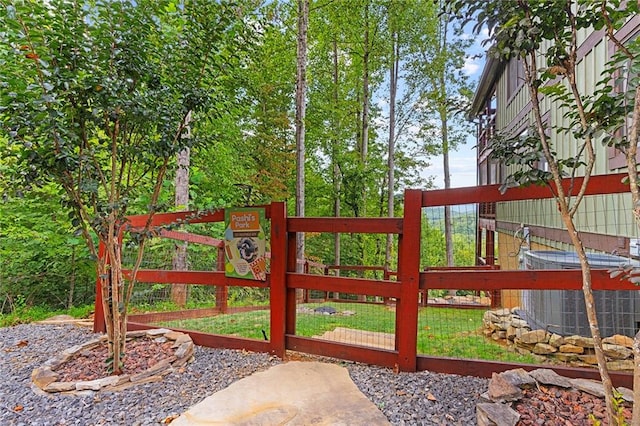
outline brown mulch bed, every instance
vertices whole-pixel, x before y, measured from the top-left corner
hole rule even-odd
[[[60,366],[56,371],[58,375],[58,381],[63,382],[86,381],[94,380],[110,376],[107,364],[107,345],[105,343],[83,351]],[[123,374],[135,374],[143,372],[157,363],[174,355],[173,340],[161,343],[146,337],[139,337],[126,342]]]
[[[518,426],[536,425],[555,426],[571,426],[594,425],[593,419],[600,421],[603,426],[610,424],[606,418],[606,411],[604,399],[573,389],[569,390],[553,386],[541,386],[537,388],[523,390],[524,397],[515,403],[513,408],[521,415]],[[622,408],[622,414],[628,423],[631,418],[631,404],[626,403]]]

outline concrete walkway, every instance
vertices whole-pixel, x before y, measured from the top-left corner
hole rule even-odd
[[[288,425],[389,425],[388,421],[378,408],[363,395],[352,381],[346,369],[334,364],[292,361],[272,367],[268,370],[251,375],[208,397],[192,407],[178,418],[172,422],[172,426],[199,425]]]

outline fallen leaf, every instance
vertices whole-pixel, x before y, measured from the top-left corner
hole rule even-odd
[[[169,424],[174,420],[178,418],[180,416],[177,414],[173,414],[168,416],[159,423],[164,424]]]
[[[16,344],[17,347],[23,347],[28,345],[28,340],[22,340],[17,343]]]
[[[407,394],[407,392],[402,390],[397,390],[396,393],[397,396],[403,396]]]
[[[437,399],[430,391],[427,395],[427,399],[431,401],[437,401]]]
[[[13,411],[18,412],[20,412],[24,410],[24,406],[20,405],[16,405],[13,409]]]

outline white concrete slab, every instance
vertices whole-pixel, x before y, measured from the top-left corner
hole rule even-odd
[[[378,408],[363,395],[350,378],[347,369],[334,364],[292,361],[272,367],[268,370],[251,375],[208,397],[192,407],[171,423],[172,426],[221,425],[288,425],[389,425],[388,421]]]

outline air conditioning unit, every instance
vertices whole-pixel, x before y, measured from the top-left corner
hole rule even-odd
[[[590,332],[582,290],[524,290],[522,299],[523,309],[521,313],[533,328],[547,329],[563,336],[575,334],[589,336]],[[631,290],[612,291],[608,290],[594,290],[594,296],[600,332],[603,337],[619,334],[633,337],[640,327],[640,286],[637,291]],[[575,252],[555,251],[525,251],[523,268],[530,269],[580,269],[579,260]],[[587,257],[592,268],[597,269],[608,269],[630,263],[630,259],[607,254],[589,253]],[[631,261],[636,265],[640,265],[638,261]]]

